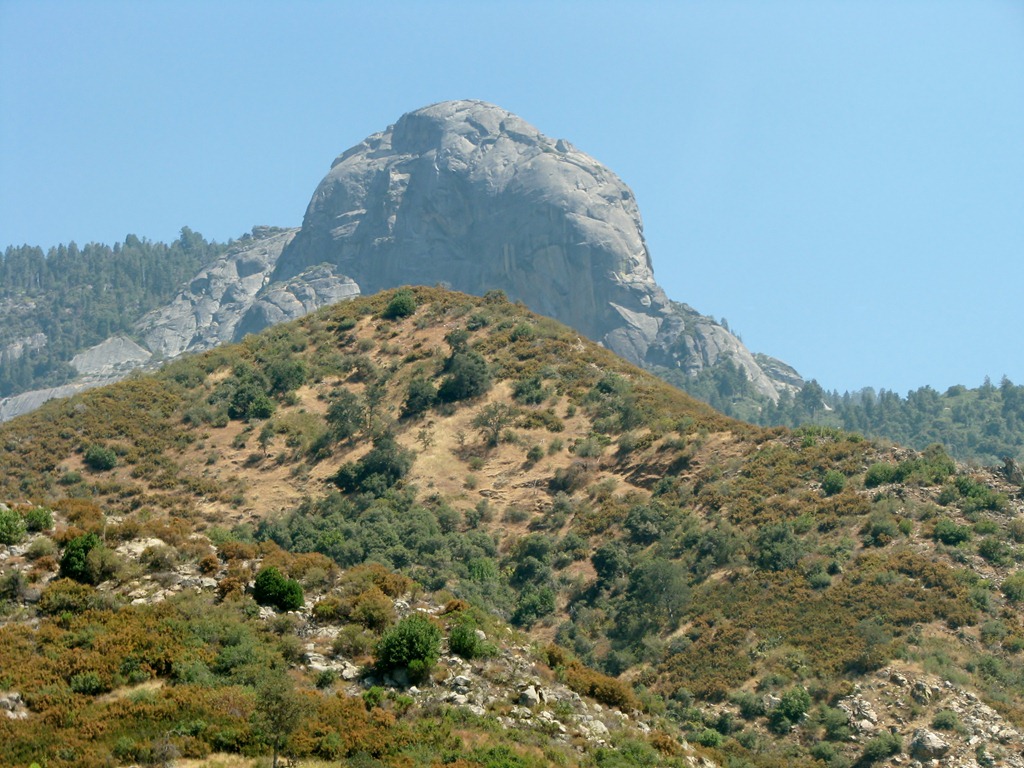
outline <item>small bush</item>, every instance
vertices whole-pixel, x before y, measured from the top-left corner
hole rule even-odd
[[[693,741],[702,746],[715,748],[720,747],[723,741],[723,735],[716,730],[711,728],[707,728],[693,737]]]
[[[467,616],[459,620],[451,629],[449,635],[449,648],[451,652],[468,660],[481,657],[494,655],[496,648],[492,644],[488,643],[477,634],[477,627]]]
[[[932,727],[938,730],[957,731],[961,726],[958,715],[953,710],[941,710],[934,715],[931,723]]]
[[[869,765],[882,760],[898,753],[902,750],[902,738],[897,734],[887,733],[883,733],[878,736],[868,741],[864,748],[861,760],[863,764]]]
[[[356,597],[353,601],[349,617],[353,621],[368,629],[380,631],[391,625],[395,618],[394,602],[378,587],[374,586]]]
[[[845,488],[846,478],[842,473],[836,470],[830,470],[825,475],[822,482],[822,491],[827,496],[832,496],[839,493]]]
[[[731,696],[731,700],[739,709],[741,717],[747,720],[752,720],[765,714],[765,705],[761,697],[747,691],[739,691]]]
[[[296,610],[302,606],[304,601],[302,588],[300,582],[284,577],[277,568],[271,566],[260,571],[256,578],[254,588],[254,597],[259,604],[275,606],[278,610],[289,611]]]
[[[972,533],[969,526],[959,526],[947,517],[943,517],[936,522],[934,530],[934,538],[944,544],[951,546],[955,546],[970,540]]]
[[[870,466],[866,474],[864,483],[866,487],[871,488],[881,485],[893,482],[897,475],[897,469],[894,465],[882,462],[878,462]]]
[[[65,548],[60,561],[60,576],[89,584],[94,583],[94,578],[89,568],[88,555],[94,549],[101,546],[101,542],[98,536],[92,532],[72,539]]]
[[[402,416],[407,418],[418,415],[427,411],[435,405],[438,399],[437,389],[429,380],[423,377],[416,377],[411,380],[408,387],[406,397],[402,407]]]
[[[394,295],[382,313],[382,317],[386,319],[400,319],[410,316],[415,313],[418,305],[415,296],[411,290],[407,289],[400,289]]]
[[[87,448],[84,455],[84,464],[95,471],[108,471],[117,466],[117,456],[114,450],[103,446],[94,444]]]
[[[894,540],[900,533],[898,523],[892,516],[881,510],[877,510],[871,514],[861,530],[863,543],[867,546],[882,547]]]
[[[53,528],[53,515],[50,509],[43,507],[34,507],[26,512],[24,518],[26,527],[29,532],[40,532],[49,530]]]
[[[490,388],[490,375],[486,361],[476,350],[467,350],[463,352],[454,352],[446,364],[446,375],[442,380],[438,390],[438,397],[442,402],[449,403],[477,397],[485,393]]]
[[[41,614],[52,616],[58,616],[65,613],[80,613],[100,606],[104,598],[95,589],[90,586],[67,579],[59,579],[50,583],[43,592],[37,606]]]
[[[1008,600],[1014,603],[1020,603],[1024,602],[1024,570],[1019,570],[1005,579],[1002,585],[1001,590]]]
[[[989,536],[982,540],[978,545],[978,554],[991,563],[997,565],[1008,566],[1012,561],[1012,549],[1007,543],[993,536]]]
[[[376,646],[374,654],[376,666],[383,672],[399,668],[407,668],[411,682],[419,682],[426,678],[439,658],[440,652],[441,632],[437,625],[424,615],[412,614],[399,621],[395,626],[385,632]]]
[[[16,511],[4,507],[0,507],[0,544],[13,545],[19,543],[25,535],[26,527],[25,521],[22,518]]]

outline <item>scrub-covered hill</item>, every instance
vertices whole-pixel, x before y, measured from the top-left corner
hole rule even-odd
[[[0,720],[4,762],[77,765],[157,761],[165,752],[201,758],[213,751],[270,756],[274,751],[350,765],[684,765],[707,759],[721,766],[848,765],[954,757],[962,764],[1019,765],[1024,705],[1021,488],[989,473],[964,470],[936,447],[917,454],[828,428],[762,429],[728,419],[560,325],[492,293],[481,298],[419,287],[359,298],[116,385],[53,403],[0,427],[4,616],[0,697],[14,717]]]

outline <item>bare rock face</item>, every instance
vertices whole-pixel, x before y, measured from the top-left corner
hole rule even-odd
[[[150,352],[124,336],[114,336],[72,358],[71,365],[83,376],[106,377],[129,372],[135,368],[144,365],[152,356]]]
[[[537,312],[557,318],[636,364],[678,367],[694,373],[728,355],[765,395],[778,396],[776,385],[733,334],[685,305],[670,302],[655,281],[634,194],[612,171],[565,141],[550,139],[520,118],[496,106],[478,101],[448,101],[414,111],[340,155],[313,195],[299,233],[285,249],[273,274],[276,281],[291,279],[313,265],[328,261],[354,280],[365,294],[406,284],[442,284],[477,295],[499,288]]]
[[[334,265],[321,265],[305,270],[285,281],[275,282],[271,277],[282,251],[296,234],[297,229],[255,228],[252,235],[240,241],[239,246],[205,267],[171,303],[144,316],[136,326],[136,331],[151,351],[165,358],[172,358],[184,353],[209,349],[220,344],[237,341],[249,333],[256,333],[274,324],[296,319],[320,307],[360,295],[359,287],[349,278],[338,273]]]
[[[359,286],[347,276],[338,274],[334,265],[324,264],[311,268],[283,283],[270,285],[260,293],[235,327],[234,340],[239,340],[249,333],[256,333],[272,325],[300,317],[321,307],[358,296],[360,292]]]
[[[9,397],[0,399],[0,423],[34,410],[50,399],[70,396],[89,389],[113,383],[125,377],[133,370],[146,364],[152,356],[148,351],[124,336],[114,336],[72,357],[71,364],[79,375],[69,383],[57,387],[28,391]]]
[[[942,758],[950,749],[951,745],[934,732],[926,729],[918,729],[913,734],[909,749],[911,755],[917,759],[929,761]]]
[[[281,230],[255,230],[253,236],[242,240],[239,246],[203,268],[171,303],[145,315],[137,324],[135,330],[151,352],[165,358],[173,358],[185,352],[207,349],[234,340],[236,326],[254,302],[259,291],[264,288],[281,252],[295,234],[295,229]]]

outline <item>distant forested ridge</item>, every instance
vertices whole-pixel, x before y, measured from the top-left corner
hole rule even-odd
[[[118,333],[130,334],[131,326],[145,313],[169,301],[203,264],[223,253],[229,245],[210,241],[185,226],[171,245],[130,236],[113,246],[91,243],[80,248],[73,242],[54,247],[45,252],[37,246],[8,246],[0,259],[0,397],[38,388],[56,386],[74,378],[75,372],[68,362],[75,354]]]
[[[668,380],[726,414],[761,425],[796,427],[809,424],[832,426],[878,438],[884,438],[921,450],[934,443],[941,443],[954,458],[986,465],[999,465],[1005,456],[1024,462],[1024,386],[1016,385],[1005,376],[997,387],[987,377],[980,387],[953,386],[941,393],[929,386],[910,391],[905,397],[885,389],[876,391],[870,387],[851,393],[827,392],[813,378],[794,394],[785,391],[777,403],[758,398],[739,367],[726,363],[695,378],[665,376]]]

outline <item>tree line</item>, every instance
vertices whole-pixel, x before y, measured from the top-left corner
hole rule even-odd
[[[131,327],[143,314],[169,301],[203,264],[223,253],[229,245],[206,240],[202,235],[184,226],[174,243],[151,242],[131,234],[112,246],[92,242],[80,248],[74,241],[45,250],[37,246],[8,246],[0,258],[0,396],[8,396],[32,389],[60,385],[76,375],[68,362],[77,353],[117,333],[130,333]],[[27,344],[16,350],[10,346],[41,333],[45,335],[45,344]]]
[[[953,386],[941,393],[928,385],[909,391],[906,396],[890,390],[867,387],[853,392],[827,391],[813,378],[797,392],[783,392],[777,403],[758,395],[742,369],[728,359],[713,369],[706,369],[694,378],[657,370],[659,375],[724,413],[759,425],[797,427],[810,424],[840,428],[875,438],[885,438],[921,451],[933,443],[941,443],[952,456],[962,461],[973,461],[983,465],[999,465],[1005,457],[1024,462],[1024,388],[1004,376],[997,387],[987,376],[980,387]]]

